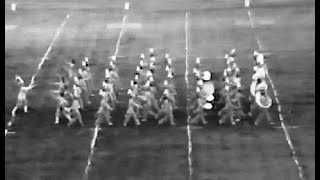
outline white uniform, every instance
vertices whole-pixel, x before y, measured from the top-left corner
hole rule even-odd
[[[264,67],[260,67],[256,66],[257,67],[253,69],[256,69],[256,71],[252,77],[253,80],[261,79],[265,79],[266,75],[266,71]]]
[[[69,104],[67,100],[60,96],[58,96],[57,99],[58,100],[57,109],[55,115],[55,124],[58,124],[61,116],[63,115],[70,121],[71,121],[70,110],[67,108],[68,104]]]
[[[232,125],[235,125],[236,124],[235,119],[234,121],[236,107],[233,105],[230,99],[230,95],[228,93],[225,98],[225,105],[223,109],[218,112],[218,115],[222,117],[221,118],[219,121],[219,124],[222,124],[229,120]]]
[[[204,124],[207,124],[207,120],[206,122],[205,117],[204,108],[203,108],[206,103],[206,100],[200,97],[196,101],[197,105],[194,111],[192,112],[196,114],[196,116],[192,119],[189,121],[192,123],[199,123],[200,121]]]
[[[129,100],[128,105],[128,107],[125,115],[124,126],[127,126],[127,123],[131,120],[129,119],[134,118],[136,125],[140,125],[140,121],[139,121],[135,111],[134,108],[135,107],[140,107],[141,109],[141,106],[135,102],[134,103],[134,99],[131,97]]]
[[[69,65],[68,70],[69,79],[73,79],[75,77],[73,76],[77,76],[76,75],[75,65],[71,63],[69,64],[67,65]]]
[[[224,78],[225,77],[229,77],[232,73],[232,69],[229,67],[225,69],[223,73]]]
[[[194,74],[196,78],[201,78],[201,71],[196,68],[193,69],[193,74]]]
[[[268,109],[272,104],[272,100],[268,95],[262,96],[260,92],[257,92],[256,94],[255,101],[256,102],[252,103],[250,112],[250,116],[253,116],[253,113],[258,110],[259,111],[258,114],[255,119],[255,125],[259,125],[259,123],[263,120],[264,116],[270,124],[273,124],[274,122],[272,120],[270,113],[269,114]]]
[[[115,107],[115,103],[117,102],[116,95],[114,91],[114,84],[110,83],[106,83],[105,80],[103,83],[103,87],[106,91],[107,92],[109,93],[111,102],[112,102],[112,106]]]
[[[226,60],[228,61],[226,62],[228,65],[232,62],[234,62],[234,58],[232,57],[228,57]]]
[[[149,114],[156,118],[157,118],[157,114],[152,110],[153,102],[154,97],[153,96],[151,92],[150,91],[146,91],[144,95],[145,98],[145,102],[143,106],[143,120],[141,121],[147,121],[147,118]]]
[[[110,71],[110,77],[113,83],[116,83],[118,78],[118,73],[117,69],[114,69]]]
[[[85,102],[89,104],[91,104],[91,102],[89,98],[89,93],[88,84],[84,78],[80,79],[79,78],[78,84],[81,90],[81,95],[84,99],[84,103]]]
[[[239,77],[234,77],[233,80],[234,83],[237,88],[237,89],[241,88],[241,78]]]
[[[167,77],[169,78],[173,78],[174,76],[174,72],[173,68],[169,68],[168,71]]]
[[[139,82],[142,86],[143,85],[145,84],[148,79],[149,72],[148,74],[149,70],[143,69],[140,71]]]
[[[18,95],[18,102],[21,102],[26,101],[26,95],[29,89],[28,87],[21,87]]]
[[[108,104],[110,99],[111,99],[111,97],[110,92],[109,92],[105,90],[103,91],[104,90],[100,90],[99,95],[101,95],[102,99],[101,98],[101,103],[106,104]]]
[[[99,125],[103,122],[102,121],[104,117],[108,124],[109,125],[113,125],[112,121],[111,123],[111,118],[110,111],[113,110],[108,103],[108,97],[105,93],[101,93],[102,96],[103,94],[103,96],[100,102],[100,106],[98,112],[97,111],[98,118],[96,120],[96,125],[100,126]]]
[[[89,70],[89,67],[86,67],[83,71],[82,69],[82,74],[81,74],[85,82],[86,82],[88,94],[92,94],[93,88],[92,76]]]
[[[17,110],[19,108],[23,106],[24,108],[24,112],[27,112],[28,110],[28,109],[27,92],[33,88],[33,86],[29,87],[23,86],[22,85],[21,83],[20,88],[19,93],[18,93],[16,106],[13,108],[12,113],[11,111],[13,117],[14,117]]]
[[[80,111],[79,112],[80,107],[77,100],[73,100],[72,104],[70,108],[70,114],[71,120],[68,124],[68,126],[70,126],[78,120],[83,127],[84,125]]]
[[[263,65],[265,61],[264,56],[263,54],[259,53],[258,55],[257,53],[256,60],[256,61],[259,65]]]
[[[166,89],[164,92],[164,94],[167,98],[169,103],[170,102],[172,104],[173,108],[174,108],[178,107],[176,106],[175,91],[170,91],[170,89]]]
[[[80,87],[76,86],[75,86],[73,90],[73,96],[75,100],[75,102],[77,105],[78,106],[82,109],[84,108],[84,103],[81,97],[81,95],[82,91]]]
[[[156,67],[152,61],[149,65],[150,70],[151,69],[155,69]]]
[[[162,105],[161,106],[161,110],[159,114],[159,115],[164,114],[164,117],[159,120],[158,123],[158,124],[162,124],[167,121],[169,120],[171,125],[175,125],[173,114],[173,107],[171,103],[170,103],[168,99],[164,100]]]

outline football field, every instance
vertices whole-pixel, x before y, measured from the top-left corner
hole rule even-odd
[[[28,85],[33,74],[37,74],[36,87],[29,93],[30,112],[25,114],[20,109],[17,114],[14,134],[7,134],[5,138],[5,179],[10,180],[49,180],[53,179],[70,180],[88,179],[93,180],[243,180],[300,180],[299,173],[303,173],[304,179],[315,180],[315,2],[311,0],[252,0],[250,8],[245,8],[243,0],[130,0],[130,10],[124,11],[124,0],[94,0],[90,1],[76,0],[65,1],[57,0],[18,0],[15,13],[10,8],[11,0],[6,0],[5,31],[5,123],[9,122],[19,89],[14,80],[15,73],[21,75]],[[232,47],[237,49],[236,61],[240,69],[245,96],[249,95],[253,63],[252,52],[258,49],[268,54],[267,65],[281,104],[283,117],[301,168],[294,162],[286,136],[280,124],[277,104],[274,99],[270,112],[277,128],[264,125],[257,127],[245,122],[235,126],[220,126],[216,108],[207,117],[209,124],[205,126],[187,126],[187,98],[190,94],[185,77],[186,71],[191,73],[197,56],[201,58],[203,70],[209,70],[214,72],[216,84],[220,83],[225,65],[224,56]],[[82,114],[86,126],[67,128],[66,124],[54,125],[56,102],[49,93],[58,88],[54,83],[58,81],[67,60],[76,59],[78,67],[85,56],[91,57],[94,88],[98,90],[104,78],[105,68],[109,67],[110,58],[116,51],[118,56],[117,63],[120,78],[119,83],[124,90],[118,97],[120,102],[112,115],[113,127],[104,127],[95,134],[95,114],[99,106],[98,91],[91,97],[92,103]],[[170,53],[176,73],[174,79],[178,94],[176,96],[178,108],[174,113],[177,126],[158,126],[156,121],[143,122],[141,126],[137,127],[130,123],[129,127],[122,126],[129,96],[124,91],[129,88],[142,53],[148,54],[148,48],[154,48],[157,55],[157,69],[155,73],[155,81],[161,84],[166,77],[164,66],[164,53]],[[195,82],[191,74],[188,78],[190,88],[195,89]],[[125,26],[121,28],[124,15],[127,15]],[[186,41],[188,48],[186,60]]]

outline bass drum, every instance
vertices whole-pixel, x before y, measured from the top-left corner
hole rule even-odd
[[[204,82],[202,90],[205,95],[205,97],[207,97],[211,95],[215,92],[214,83],[211,81],[207,81],[209,82]]]
[[[272,103],[272,98],[271,100],[270,96],[261,96],[260,92],[257,92],[256,96],[255,97],[255,101],[261,108],[265,108],[267,109],[271,107]]]
[[[211,103],[207,103],[203,105],[203,108],[207,110],[209,110],[213,108],[213,105]]]

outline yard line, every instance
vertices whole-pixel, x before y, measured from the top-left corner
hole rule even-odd
[[[6,128],[5,131],[5,136],[8,134],[15,134],[14,130],[13,132],[9,132]]]
[[[65,18],[57,30],[55,34],[53,39],[44,55],[41,59],[40,63],[38,65],[36,73],[32,76],[29,86],[31,86],[35,83],[34,78],[35,78],[42,67],[44,63],[48,58],[48,56],[56,40],[57,40],[61,33],[64,28],[64,27],[71,15],[69,14],[67,14]]]
[[[114,53],[114,56],[117,57],[119,50],[121,38],[124,32],[125,28],[125,24],[127,21],[127,15],[125,15],[122,20],[122,23],[118,39],[117,38],[116,49]]]
[[[54,37],[49,46],[43,57],[41,59],[40,63],[38,65],[37,69],[35,73],[32,77],[28,86],[30,87],[34,85],[35,83],[35,78],[38,74],[38,73],[42,67],[42,66],[44,63],[48,58],[48,56],[56,40],[57,40],[61,33],[64,27],[71,15],[69,14],[68,13],[58,28],[54,36]],[[8,133],[7,132],[7,129],[5,129],[5,137]],[[9,123],[12,123],[12,120],[10,120]]]
[[[94,153],[94,149],[96,142],[99,130],[98,126],[96,126],[94,130],[94,133],[93,138],[91,142],[91,148],[87,163],[85,170],[84,179],[88,179],[88,175],[89,169],[91,165]]]
[[[83,177],[83,179],[88,179],[88,176],[92,162],[94,155],[95,149],[95,145],[97,140],[98,134],[100,129],[99,129],[97,125],[94,130],[94,134],[93,138],[91,142],[91,148],[90,153],[88,158],[87,163]],[[126,13],[122,19],[122,23],[118,39],[117,38],[116,49],[113,55],[117,57],[119,50],[121,38],[123,35],[125,27],[125,23],[127,22],[127,15]]]
[[[188,20],[189,15],[190,14],[186,13],[185,20],[185,57],[185,63],[186,67],[185,74],[185,80],[187,88],[187,116],[188,114],[187,121],[187,126],[188,144],[188,156],[189,174],[189,180],[192,180],[193,173],[192,156],[192,139],[190,126],[190,122],[191,118],[189,112],[189,105],[190,97],[188,92],[189,90],[189,81],[188,77],[189,73],[188,52],[188,25],[189,27]]]
[[[249,10],[247,11],[251,27],[253,30],[255,29],[255,27],[254,22],[252,18],[251,11]],[[257,35],[256,33],[255,35],[255,30],[254,32],[254,36],[258,45],[259,49],[259,50],[263,50],[263,48],[260,40],[258,36]]]
[[[288,131],[288,129],[284,122],[283,114],[282,109],[277,91],[275,87],[272,79],[269,74],[268,69],[267,70],[266,77],[270,82],[273,93],[275,97],[275,101],[277,102],[278,109],[277,107],[278,114],[281,124],[281,128],[283,129],[287,143],[288,144],[291,151],[290,154],[292,158],[292,159],[297,167],[299,173],[299,177],[301,180],[305,180],[304,174],[302,166],[299,161],[297,155],[295,148],[291,140],[290,135]],[[252,14],[249,8],[248,9],[247,11],[252,30],[255,35],[256,40],[260,51],[262,48],[261,42],[258,36],[255,31],[255,27]]]

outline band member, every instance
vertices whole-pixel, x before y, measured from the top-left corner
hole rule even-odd
[[[109,126],[112,126],[113,124],[111,120],[111,112],[113,109],[109,104],[109,97],[106,91],[107,90],[101,89],[99,93],[102,97],[101,102],[100,100],[100,105],[99,109],[97,113],[96,125],[99,126],[102,124],[104,117]]]
[[[219,124],[222,124],[226,122],[226,121],[230,121],[231,124],[234,125],[236,124],[235,117],[235,111],[239,109],[240,108],[234,105],[233,104],[230,98],[231,94],[230,89],[227,93],[226,91],[226,97],[224,99],[225,105],[223,109],[218,112],[218,115],[221,117],[219,121]]]
[[[79,71],[80,74],[85,81],[87,86],[87,90],[89,95],[92,95],[93,91],[93,84],[92,75],[90,71],[89,61],[90,60],[86,57],[85,61],[82,62],[82,66],[83,66],[81,70],[82,71]]]
[[[132,96],[131,96],[128,103],[128,107],[125,115],[124,126],[127,126],[128,123],[131,119],[132,118],[134,119],[135,123],[137,126],[141,125],[141,124],[137,116],[135,109],[135,107],[142,108],[142,106],[137,103],[136,102],[136,97]]]
[[[163,115],[164,117],[161,118],[158,122],[159,125],[163,124],[165,122],[169,121],[171,125],[175,125],[176,123],[174,121],[173,111],[173,107],[171,102],[169,102],[169,100],[166,96],[164,97],[163,98],[163,99],[160,112],[159,111],[159,116]]]
[[[198,124],[200,122],[204,123],[202,124],[207,124],[207,120],[206,122],[205,118],[204,105],[206,104],[206,100],[198,94],[197,93],[197,98],[195,104],[193,104],[193,107],[195,107],[193,111],[193,115],[194,114],[196,115],[189,121],[193,124],[194,122],[194,124]]]
[[[68,102],[65,98],[65,93],[61,92],[56,96],[53,97],[58,101],[57,106],[57,107],[55,115],[55,124],[59,124],[60,122],[60,118],[62,117],[66,117],[70,123],[71,119],[70,110],[68,108],[69,104]]]
[[[74,101],[77,101],[80,107],[80,109],[84,109],[84,103],[82,97],[81,98],[82,91],[78,84],[78,82],[77,82],[78,80],[75,80],[77,83],[73,85],[73,89],[72,96],[74,99]],[[78,79],[77,77],[76,79]]]
[[[102,84],[103,88],[108,94],[110,97],[111,104],[113,108],[115,108],[117,101],[116,95],[114,90],[114,86],[111,81],[110,78],[106,78],[103,82]]]
[[[143,117],[142,121],[147,121],[147,119],[148,115],[152,115],[155,119],[156,118],[158,117],[158,114],[154,112],[152,108],[153,105],[152,100],[153,102],[152,92],[151,94],[150,90],[148,90],[144,92],[145,100],[145,102],[143,104]]]
[[[68,109],[69,109],[71,119],[68,124],[68,128],[69,127],[77,121],[82,125],[80,126],[84,126],[84,125],[81,113],[80,112],[80,106],[78,100],[73,98],[72,101],[71,107],[67,108]]]
[[[15,76],[17,84],[21,87],[20,88],[17,98],[17,100],[16,104],[11,113],[14,118],[16,114],[16,110],[17,112],[18,108],[23,107],[25,113],[28,112],[28,105],[27,94],[31,89],[35,87],[34,80],[34,78],[33,77],[29,86],[24,86],[24,82],[20,76],[18,75]]]
[[[87,84],[85,80],[81,74],[82,74],[82,73],[81,69],[80,72],[79,70],[80,74],[77,79],[77,85],[80,87],[81,91],[81,96],[83,99],[85,103],[90,104],[91,104],[91,102],[89,98],[89,93]]]
[[[71,62],[67,62],[68,67],[67,68],[68,75],[70,80],[73,80],[76,75],[77,75],[77,71],[75,66],[76,62],[75,59],[72,59]]]
[[[254,112],[258,111],[258,114],[254,123],[257,127],[259,125],[261,121],[265,118],[270,124],[274,124],[274,123],[268,110],[271,106],[272,104],[272,100],[269,96],[265,90],[259,90],[261,91],[257,91],[255,97],[255,101],[253,102],[251,106],[251,110],[249,114],[249,116],[253,117]]]

